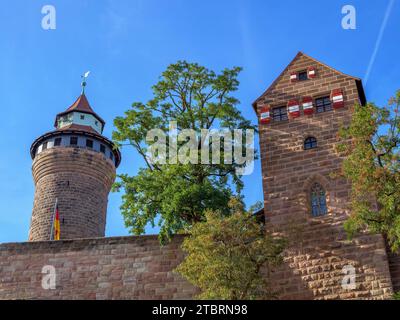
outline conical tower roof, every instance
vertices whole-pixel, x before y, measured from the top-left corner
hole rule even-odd
[[[79,112],[93,115],[95,117],[101,122],[103,127],[105,125],[105,121],[96,113],[94,111],[90,105],[84,93],[82,93],[71,106],[68,107],[65,111],[58,114],[57,114],[54,126],[57,127],[57,122],[59,118],[59,117],[64,116],[72,112]]]

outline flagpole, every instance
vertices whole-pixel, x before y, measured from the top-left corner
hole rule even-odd
[[[49,241],[54,240],[54,224],[55,220],[56,210],[58,203],[58,198],[56,198],[56,200],[53,212],[51,227],[50,239],[51,240]]]

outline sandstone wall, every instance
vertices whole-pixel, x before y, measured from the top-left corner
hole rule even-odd
[[[176,236],[170,244],[160,248],[157,236],[126,237],[68,240],[63,240],[51,242],[33,242],[0,244],[0,299],[192,299],[196,289],[172,271],[184,257],[180,249],[183,236]],[[42,288],[42,267],[49,264],[56,268],[56,290],[46,290]]]
[[[115,167],[112,161],[108,159],[101,153],[80,148],[64,147],[57,147],[43,151],[35,157],[32,168],[35,185],[34,203],[29,237],[29,241],[38,241],[49,240],[55,203],[57,196],[61,226],[61,238],[65,239],[99,237],[104,236],[105,230],[108,195],[112,184],[115,178]]]
[[[291,239],[290,247],[286,252],[285,264],[272,274],[273,284],[281,298],[294,299],[322,299],[383,298],[390,297],[392,289],[387,256],[383,239],[380,235],[364,235],[351,242],[346,240],[343,224],[349,213],[349,206],[351,185],[344,179],[338,176],[344,158],[334,150],[338,140],[339,127],[350,123],[354,104],[359,102],[359,92],[356,80],[308,57],[300,54],[288,67],[272,86],[258,101],[256,106],[259,112],[266,105],[273,107],[285,106],[290,99],[300,99],[305,96],[310,96],[314,99],[330,95],[332,89],[343,89],[345,105],[343,108],[306,116],[301,110],[301,116],[284,121],[260,125],[260,149],[262,164],[265,213],[268,227],[283,234]],[[316,217],[311,216],[310,194],[311,186],[316,182],[323,186],[326,192],[328,215]],[[344,274],[342,272],[344,266],[354,266],[356,273],[356,290],[344,290],[341,285]],[[290,73],[306,69],[313,66],[316,70],[316,78],[292,83],[290,79]],[[304,150],[304,139],[310,136],[315,137],[318,143],[317,149]]]
[[[389,268],[394,292],[400,292],[400,254],[399,252],[395,253],[392,252],[389,247],[387,248],[389,263]]]

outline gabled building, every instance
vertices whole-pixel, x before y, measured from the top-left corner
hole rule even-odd
[[[399,275],[396,271],[395,260],[389,260],[383,237],[378,234],[364,234],[348,242],[343,224],[349,214],[351,184],[339,175],[344,157],[335,148],[338,142],[338,132],[341,126],[347,126],[350,122],[355,104],[364,105],[366,101],[364,90],[360,79],[343,73],[299,52],[267,90],[252,104],[259,118],[260,146],[264,195],[264,208],[267,227],[286,236],[292,242],[286,253],[285,264],[272,274],[272,283],[280,298],[295,299],[339,299],[362,298],[389,298],[392,294],[392,280],[398,287]],[[344,278],[349,280],[348,285],[342,283]],[[350,279],[354,279],[354,287]]]

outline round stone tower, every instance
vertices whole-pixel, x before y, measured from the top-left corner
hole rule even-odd
[[[60,226],[60,239],[99,237],[105,236],[106,215],[108,195],[115,178],[116,170],[121,160],[120,152],[111,141],[102,135],[103,129],[105,124],[104,120],[93,111],[83,91],[74,103],[65,111],[57,115],[54,124],[56,130],[46,133],[35,140],[32,145],[30,151],[33,162],[32,168],[35,187],[35,192],[33,209],[29,235],[29,241],[51,240],[56,202],[58,207]]]

